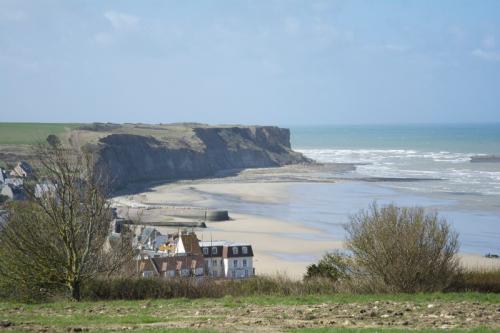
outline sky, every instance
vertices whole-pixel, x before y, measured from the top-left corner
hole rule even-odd
[[[500,1],[494,0],[377,0],[320,1],[270,0],[167,1],[159,0],[130,1],[78,0],[0,0],[0,122],[127,122],[164,123],[185,121],[210,123],[295,125],[339,124],[500,122]]]

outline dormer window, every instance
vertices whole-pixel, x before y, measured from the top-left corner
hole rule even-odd
[[[203,254],[205,255],[209,255],[209,248],[205,247],[203,249]]]
[[[232,250],[233,250],[233,254],[236,255],[238,254],[238,247],[233,247]]]
[[[242,254],[248,254],[248,249],[245,245],[243,248],[242,246]]]
[[[212,247],[212,251],[211,249],[212,253],[212,255],[216,255],[217,253],[217,247]]]

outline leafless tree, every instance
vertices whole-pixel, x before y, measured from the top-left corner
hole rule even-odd
[[[404,208],[393,205],[378,207],[375,203],[369,208],[352,217],[350,223],[346,226],[347,236],[347,248],[352,251],[353,257],[360,270],[370,277],[374,281],[381,281],[390,290],[401,292],[417,292],[441,290],[449,285],[452,279],[459,272],[459,263],[456,255],[459,248],[458,235],[444,219],[440,219],[436,213],[427,212],[422,208]]]
[[[9,204],[9,217],[0,234],[0,277],[26,290],[34,290],[41,287],[48,290],[66,289],[74,300],[80,300],[82,283],[97,276],[107,276],[120,270],[123,265],[132,259],[131,233],[124,233],[119,237],[110,241],[108,237],[111,231],[112,212],[107,196],[105,175],[95,169],[92,153],[79,152],[61,144],[59,140],[51,139],[48,144],[41,144],[36,147],[37,162],[35,166],[36,172],[32,179],[26,181],[25,188],[28,198],[26,202]]]

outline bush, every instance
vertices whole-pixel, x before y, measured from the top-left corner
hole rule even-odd
[[[390,205],[380,208],[375,203],[366,211],[362,211],[350,219],[350,223],[346,227],[347,235],[346,246],[352,253],[359,272],[363,273],[368,280],[373,281],[373,285],[381,285],[384,291],[401,292],[423,292],[443,290],[450,285],[459,272],[459,264],[456,255],[458,251],[458,234],[451,229],[446,220],[438,218],[438,214],[425,212],[424,208],[401,208],[394,205]]]
[[[349,278],[350,272],[352,270],[352,266],[351,259],[347,256],[339,252],[332,252],[324,255],[317,264],[312,264],[308,266],[306,272],[305,279],[309,279],[314,277],[318,277],[327,278],[333,281],[337,281],[340,279],[344,279]]]
[[[447,289],[447,291],[460,292],[475,292],[496,293],[500,293],[500,270],[480,270],[478,271],[465,271],[461,274],[458,275]]]
[[[87,281],[84,285],[82,291],[82,298],[93,300],[115,300],[119,299],[126,300],[169,298],[217,298],[227,296],[234,296],[275,295],[279,296],[294,295],[300,296],[305,295],[332,294],[336,292],[335,287],[331,281],[327,279],[315,278],[304,281],[292,280],[284,276],[261,276],[240,280],[220,280],[208,278],[201,279],[187,278],[166,279],[156,278],[97,279]]]

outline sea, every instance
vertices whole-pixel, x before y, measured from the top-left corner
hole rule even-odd
[[[393,203],[406,206],[422,206],[446,219],[460,235],[462,252],[500,254],[500,163],[471,163],[471,156],[500,155],[500,123],[494,124],[425,125],[360,125],[291,127],[292,148],[319,162],[326,163],[356,163],[356,169],[342,174],[322,175],[326,178],[352,179],[352,181],[335,184],[299,184],[294,191],[303,212],[302,217],[310,213],[314,221],[309,222],[336,234],[342,234],[341,227],[352,215],[374,202],[381,204]],[[336,228],[324,227],[332,223],[338,224]]]
[[[236,197],[227,196],[216,198],[215,207],[225,207],[231,211],[272,217],[316,228],[322,231],[319,235],[290,234],[283,230],[283,236],[296,238],[299,245],[301,239],[312,238],[326,240],[345,240],[344,226],[353,215],[375,203],[379,205],[395,204],[410,207],[423,207],[445,219],[459,234],[461,252],[485,255],[489,253],[500,254],[500,163],[471,163],[471,156],[500,155],[500,124],[425,125],[396,125],[316,126],[290,127],[292,148],[321,163],[352,163],[356,166],[354,170],[342,172],[326,171],[314,175],[315,181],[291,183],[287,188],[286,199],[280,202],[248,202]],[[303,253],[311,260],[317,259],[318,254]],[[274,253],[278,257],[283,256],[288,260],[295,260],[286,254]]]

